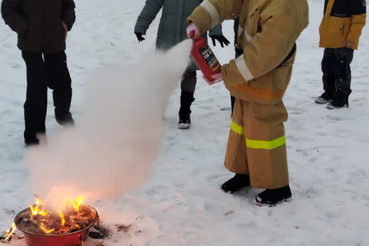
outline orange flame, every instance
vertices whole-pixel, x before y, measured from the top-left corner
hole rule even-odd
[[[74,207],[77,212],[78,212],[80,207],[84,201],[86,199],[82,197],[78,197],[73,201],[72,202],[72,206]]]
[[[61,222],[62,226],[64,226],[66,221],[65,220],[64,215],[61,211],[60,214]]]
[[[42,201],[40,199],[36,198],[36,204],[35,206],[31,205],[30,208],[31,212],[33,217],[39,215],[43,216],[47,216],[48,215],[48,211],[42,210],[40,210],[40,206],[43,205]]]
[[[2,241],[4,242],[9,241],[10,238],[13,234],[16,229],[16,227],[15,223],[13,223],[11,228],[8,230],[7,231],[5,235],[3,240]]]
[[[40,210],[38,214],[42,216],[45,216],[49,213],[47,211],[41,210],[41,212]]]
[[[31,211],[33,216],[36,216],[38,214],[39,208],[38,210],[39,205],[34,206],[32,205],[31,204],[30,209]]]
[[[79,225],[77,224],[68,225],[66,222],[65,213],[68,213],[65,211],[70,211],[71,209],[77,212],[77,216],[79,216],[79,211],[81,206],[85,200],[85,198],[80,196],[73,199],[65,199],[61,208],[56,211],[49,211],[44,204],[40,199],[36,198],[36,204],[30,206],[31,215],[31,219],[38,221],[39,227],[45,234],[49,234],[55,231],[63,230],[67,230],[74,227],[79,229]],[[55,214],[59,214],[61,228],[48,225],[49,219],[53,216],[54,212],[58,212]],[[36,217],[37,215],[42,217]]]
[[[50,234],[52,232],[56,230],[54,229],[47,229],[42,222],[41,224],[40,222],[40,227],[42,231],[46,234]]]
[[[36,198],[35,198],[37,206],[38,205],[44,204],[43,203],[40,199]]]

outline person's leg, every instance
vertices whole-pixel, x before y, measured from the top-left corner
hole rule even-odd
[[[243,54],[243,50],[239,48],[236,41],[238,36],[239,21],[238,17],[234,22],[235,41],[235,58],[237,58],[241,55]],[[234,97],[231,95],[230,94],[231,100],[231,112],[233,116],[233,114],[235,101],[235,97]]]
[[[326,107],[330,109],[343,107],[348,106],[348,99],[351,92],[351,72],[350,65],[353,59],[353,55],[354,51],[349,48],[343,48],[339,49],[336,49],[335,52],[334,71],[335,77],[335,88],[336,88],[333,101]]]
[[[225,159],[225,167],[231,172],[235,173],[235,176],[226,182],[221,187],[223,191],[232,193],[250,185],[249,171],[247,158],[246,145],[244,124],[243,113],[244,106],[243,105],[244,102],[238,99],[235,99],[235,106],[228,141]]]
[[[231,96],[231,110],[232,116],[234,111],[235,98],[236,97]]]
[[[331,49],[327,48],[324,51],[324,55],[322,60],[321,67],[323,74],[322,78],[323,84],[324,92],[322,95],[315,99],[315,102],[319,104],[325,104],[333,100],[334,92],[336,90],[335,85],[335,75],[334,71],[335,53],[335,49]]]
[[[27,78],[27,87],[26,100],[24,106],[25,129],[24,136],[25,141],[26,145],[38,144],[40,142],[37,138],[37,134],[44,134],[46,130],[45,123],[47,108],[47,85],[46,70],[43,58],[41,53],[32,53],[23,51],[22,56],[26,64]]]
[[[286,141],[285,132],[283,123],[287,120],[288,116],[286,109],[282,101],[275,105],[264,105],[250,102],[245,104],[244,114],[246,145],[250,176],[251,186],[253,187],[267,189],[257,196],[255,200],[259,205],[274,205],[291,197],[291,192],[289,186],[289,181],[287,160]]]
[[[187,69],[184,74],[182,79],[181,86],[181,97],[180,101],[179,120],[179,126],[177,126],[181,129],[186,129],[190,128],[191,122],[190,116],[191,112],[191,105],[194,100],[194,93],[197,81],[196,75],[196,71],[195,70]]]
[[[65,52],[61,52],[45,54],[45,61],[47,72],[48,84],[49,88],[53,90],[53,97],[55,109],[55,116],[58,123],[62,125],[70,124],[74,124],[74,122],[70,110],[72,95],[71,79],[67,65],[67,58]]]

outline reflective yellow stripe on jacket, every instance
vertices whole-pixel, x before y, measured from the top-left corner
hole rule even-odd
[[[255,149],[259,149],[272,150],[277,148],[286,144],[286,140],[285,136],[283,136],[281,137],[270,141],[254,140],[253,140],[246,138],[246,146],[249,148]],[[239,135],[245,136],[245,132],[244,127],[241,126],[232,121],[231,126],[231,130],[235,133]]]

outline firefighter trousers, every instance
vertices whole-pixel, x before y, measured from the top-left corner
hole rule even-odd
[[[229,171],[240,174],[250,174],[251,186],[258,188],[275,189],[287,186],[289,182],[287,160],[285,132],[283,122],[287,121],[288,116],[287,111],[282,101],[275,105],[265,105],[236,99],[234,109],[225,160],[225,166]]]

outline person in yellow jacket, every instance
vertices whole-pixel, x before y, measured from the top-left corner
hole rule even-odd
[[[287,121],[287,112],[282,100],[284,94],[290,81],[296,48],[295,42],[301,33],[308,26],[308,4],[306,0],[206,0],[189,15],[187,32],[189,38],[195,38],[225,20],[239,18],[237,44],[243,52],[239,57],[222,66],[221,74],[212,75],[216,82],[223,80],[226,87],[236,99],[224,165],[236,175],[221,186],[224,191],[233,193],[249,186],[266,189],[255,198],[255,202],[259,205],[273,206],[283,201],[287,201],[292,195],[289,185],[285,132],[283,122]]]
[[[319,104],[327,104],[327,109],[333,109],[337,108],[348,107],[349,103],[348,99],[351,92],[351,76],[350,63],[352,62],[354,50],[359,48],[359,39],[366,22],[366,0],[325,0],[324,11],[324,15],[320,27],[320,47],[325,48],[322,63],[324,93],[314,100]]]

